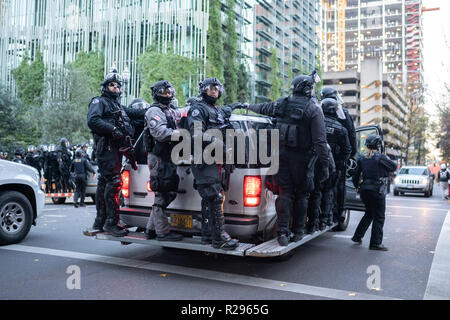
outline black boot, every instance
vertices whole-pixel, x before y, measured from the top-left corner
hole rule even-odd
[[[289,243],[289,238],[286,234],[282,234],[278,236],[277,240],[280,246],[287,246]]]
[[[209,211],[209,207],[206,201],[202,199],[202,212],[201,233],[201,243],[205,245],[208,244],[212,244],[212,239],[211,224],[209,218],[210,213]]]
[[[223,231],[219,238],[216,238],[212,241],[212,245],[214,248],[226,250],[232,250],[236,249],[239,245],[239,241],[236,239],[231,238],[225,231]]]
[[[104,226],[103,225],[103,229],[105,232],[109,232],[112,236],[119,237],[123,237],[127,235],[128,234],[128,230],[124,227],[116,223],[115,219],[107,219]]]
[[[156,238],[156,234],[155,230],[147,229],[145,229],[144,234],[146,237],[147,240]]]
[[[157,235],[156,240],[161,241],[178,241],[182,240],[183,236],[181,234],[173,233],[175,232],[170,232],[162,236]]]

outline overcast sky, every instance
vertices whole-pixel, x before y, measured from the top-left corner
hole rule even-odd
[[[427,95],[430,95],[434,98],[438,96],[443,89],[443,83],[446,82],[450,84],[450,0],[423,0],[423,5],[428,8],[440,7],[440,11],[432,11],[424,12],[423,16],[424,58],[424,79],[427,90]],[[426,99],[426,110],[431,114],[435,114],[435,109],[430,99]]]

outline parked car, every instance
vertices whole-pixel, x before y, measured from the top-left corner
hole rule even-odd
[[[433,188],[435,176],[431,172],[427,166],[403,166],[399,171],[394,181],[394,196],[402,195],[406,193],[423,193],[425,197],[430,197],[433,193]]]
[[[45,194],[41,186],[38,171],[31,166],[10,162],[11,161],[0,160],[0,245],[5,245],[17,243],[24,239],[29,232],[32,225],[36,225],[36,220],[43,210],[45,203]]]

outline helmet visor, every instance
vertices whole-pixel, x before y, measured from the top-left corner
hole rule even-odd
[[[336,96],[337,103],[340,105],[344,104],[344,100],[343,99],[339,93],[337,93]]]
[[[108,73],[105,79],[109,82],[116,81],[120,84],[123,80],[121,75],[115,72],[110,72],[112,73]]]
[[[157,91],[157,94],[161,96],[163,95],[167,95],[174,96],[176,92],[175,89],[176,88],[170,87],[164,87],[166,88],[161,88],[161,89]]]
[[[214,84],[209,84],[204,87],[204,91],[207,92],[208,90],[211,91],[216,91],[220,94],[224,93],[223,92],[223,87],[222,85]]]

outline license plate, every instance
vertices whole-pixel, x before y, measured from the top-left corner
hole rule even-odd
[[[170,215],[170,225],[173,227],[178,227],[190,229],[192,228],[192,217],[191,215],[171,214]]]

